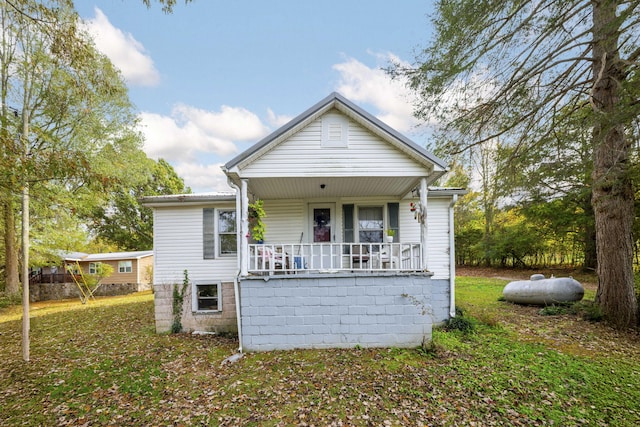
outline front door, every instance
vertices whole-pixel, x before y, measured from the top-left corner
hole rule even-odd
[[[309,207],[310,221],[310,233],[313,244],[311,256],[311,264],[310,268],[321,270],[333,269],[337,267],[332,260],[332,253],[337,252],[337,248],[333,250],[331,243],[335,241],[335,225],[334,216],[335,204],[311,204]]]

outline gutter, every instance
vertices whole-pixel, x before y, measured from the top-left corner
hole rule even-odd
[[[239,346],[238,351],[241,355],[243,353],[242,336],[242,325],[241,310],[239,290],[239,279],[241,274],[242,240],[242,235],[241,227],[238,226],[240,221],[238,215],[241,211],[241,196],[239,187],[233,183],[229,178],[228,183],[236,192],[236,216],[238,243],[237,242],[238,253],[236,259],[237,262],[236,273],[234,277],[234,294],[237,325]]]
[[[454,206],[458,199],[458,194],[453,194],[452,200],[449,206],[449,252],[450,260],[449,258],[450,268],[450,309],[449,314],[452,319],[456,314],[455,303],[455,244],[454,221]]]

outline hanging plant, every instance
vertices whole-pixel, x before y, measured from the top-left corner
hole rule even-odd
[[[412,202],[410,202],[410,211],[414,213],[414,217],[418,222],[423,223],[424,219],[424,214],[422,211],[422,206],[419,204]]]
[[[258,199],[249,204],[249,208],[248,217],[250,228],[251,238],[258,243],[262,243],[264,240],[265,232],[266,230],[265,225],[262,219],[267,216],[263,206],[263,200]]]

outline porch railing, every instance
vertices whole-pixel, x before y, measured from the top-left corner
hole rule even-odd
[[[38,284],[49,283],[53,284],[64,283],[70,283],[74,282],[74,276],[68,273],[49,273],[35,272],[31,272],[29,278],[30,284]]]
[[[248,271],[253,274],[263,274],[286,273],[302,274],[308,272],[373,271],[401,271],[406,272],[423,270],[422,259],[422,247],[420,243],[300,243],[296,244],[249,244],[249,260]]]

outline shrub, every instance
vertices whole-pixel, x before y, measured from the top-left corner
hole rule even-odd
[[[571,306],[563,305],[549,305],[539,310],[538,314],[545,316],[550,316],[570,314],[574,314],[572,310]]]
[[[14,305],[20,305],[22,301],[22,297],[21,294],[9,295],[3,292],[0,292],[0,309],[3,308]]]
[[[444,327],[445,331],[459,331],[465,334],[469,334],[475,332],[475,323],[470,319],[463,316],[457,316],[447,320]]]

